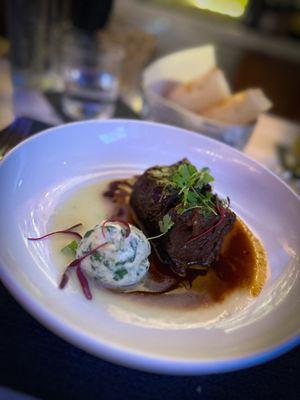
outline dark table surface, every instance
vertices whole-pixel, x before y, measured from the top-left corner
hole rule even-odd
[[[146,373],[118,366],[94,357],[64,341],[50,332],[30,316],[12,297],[7,291],[4,286],[0,285],[0,312],[1,318],[0,341],[0,385],[24,393],[43,399],[131,399],[170,399],[174,400],[213,399],[300,399],[300,347],[294,349],[288,353],[266,364],[239,371],[223,374],[192,377],[179,377]],[[135,115],[129,112],[124,105],[118,104],[118,116],[134,118]],[[38,131],[44,128],[43,124],[34,121],[32,125],[32,131]],[[7,392],[0,391],[0,400],[12,399]]]
[[[299,370],[300,364],[300,347],[266,364],[235,372],[225,374],[191,377],[179,377],[153,374],[141,372],[118,366],[94,357],[64,341],[50,332],[30,316],[11,296],[4,287],[0,285],[0,310],[1,316],[0,351],[0,384],[44,399],[127,399],[131,400],[138,399],[148,400],[161,399],[181,400],[208,399],[286,399],[295,400],[300,398]]]

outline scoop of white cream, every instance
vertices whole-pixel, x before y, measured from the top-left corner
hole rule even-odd
[[[146,274],[149,268],[149,262],[148,257],[151,251],[149,242],[141,230],[130,224],[130,233],[126,238],[126,227],[120,223],[111,221],[97,225],[85,234],[78,247],[76,257],[80,258],[100,245],[106,243],[81,261],[81,267],[89,277],[99,281],[103,285],[110,288],[123,288],[134,285],[140,282]]]

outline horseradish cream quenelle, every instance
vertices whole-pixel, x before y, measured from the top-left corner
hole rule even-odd
[[[149,268],[148,256],[150,255],[151,250],[149,242],[141,231],[133,225],[110,221],[103,221],[101,224],[97,225],[86,233],[79,244],[76,254],[77,260],[90,252],[92,253],[81,261],[81,269],[91,278],[99,282],[104,286],[110,288],[123,288],[138,284],[145,276]],[[97,251],[92,250],[98,247]]]

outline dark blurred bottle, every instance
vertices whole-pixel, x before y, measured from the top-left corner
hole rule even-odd
[[[280,36],[287,36],[296,38],[300,38],[300,2],[297,0],[249,0],[249,1],[245,15],[243,19],[246,25],[259,30],[264,33],[273,34]]]
[[[106,26],[113,6],[113,0],[5,0],[6,29],[10,44],[10,57],[13,79],[15,86],[33,87],[41,89],[49,87],[59,89],[59,67],[61,55],[61,46],[65,33],[75,28],[89,35]],[[58,87],[54,86],[58,83]]]
[[[71,5],[71,19],[73,27],[87,33],[92,34],[97,31],[104,28],[107,24],[113,7],[113,0],[72,0]]]
[[[43,86],[43,78],[45,73],[56,61],[57,52],[55,50],[56,44],[61,34],[62,23],[64,18],[64,2],[57,0],[6,0],[5,5],[6,25],[6,29],[10,44],[10,58],[12,70],[13,81],[16,86],[22,86],[39,87]]]

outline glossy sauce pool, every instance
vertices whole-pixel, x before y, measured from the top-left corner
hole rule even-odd
[[[192,308],[210,305],[223,301],[236,290],[243,289],[252,296],[257,296],[263,288],[267,275],[267,258],[263,247],[260,242],[239,218],[235,224],[233,229],[227,236],[224,242],[221,254],[218,261],[213,264],[206,275],[202,275],[195,277],[198,272],[192,272],[192,276],[188,276],[192,282],[191,286],[187,284],[188,287],[181,287],[182,283],[177,284],[172,274],[168,274],[167,268],[161,264],[154,254],[150,258],[150,272],[151,282],[150,286],[152,290],[158,290],[164,286],[175,284],[176,289],[165,294],[147,293],[126,295],[132,297],[136,296],[142,301],[150,305],[155,304],[161,307],[187,307]]]
[[[206,275],[191,279],[192,285],[177,285],[175,277],[167,272],[164,266],[160,264],[154,255],[151,256],[151,263],[150,272],[147,281],[149,290],[158,290],[174,283],[175,289],[165,294],[125,293],[112,292],[102,288],[98,288],[93,284],[92,291],[104,296],[104,300],[123,305],[127,302],[129,309],[132,305],[138,309],[144,307],[178,311],[179,310],[194,310],[221,305],[225,307],[236,302],[236,298],[240,298],[240,304],[245,303],[251,298],[259,294],[265,282],[267,275],[267,258],[263,246],[242,221],[237,219],[234,228],[227,236],[223,244],[219,260],[211,267]],[[108,182],[103,182],[85,186],[75,191],[58,206],[50,223],[50,230],[57,230],[81,222],[83,226],[80,233],[83,233],[105,218],[111,215],[113,206],[109,200],[103,198],[102,194],[107,186]],[[63,237],[57,237],[52,240],[53,253],[61,272],[70,260],[59,250],[73,239]],[[76,279],[75,273],[72,279]]]

